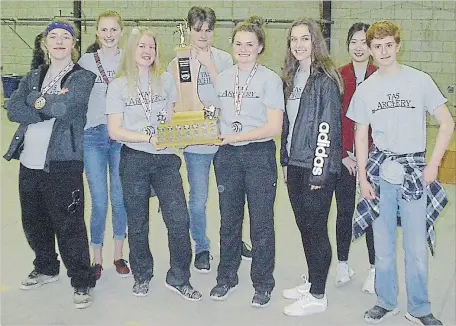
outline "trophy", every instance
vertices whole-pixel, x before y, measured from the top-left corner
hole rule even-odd
[[[161,123],[157,133],[158,143],[159,147],[185,147],[190,145],[205,144],[216,144],[220,143],[219,135],[220,131],[218,119],[218,110],[215,106],[211,105],[207,107],[200,101],[197,89],[199,71],[201,66],[197,59],[191,59],[191,47],[185,44],[184,24],[178,24],[178,30],[180,37],[180,44],[175,48],[176,54],[176,60],[172,62],[171,70],[175,81],[178,93],[178,99],[170,122],[165,123]]]

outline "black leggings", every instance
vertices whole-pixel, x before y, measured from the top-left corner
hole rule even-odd
[[[328,219],[334,188],[334,178],[323,188],[315,190],[310,190],[309,179],[312,170],[294,166],[288,166],[287,177],[287,184],[290,201],[293,209],[297,225],[300,231],[308,268],[309,281],[311,285],[310,293],[315,294],[324,294],[326,282],[332,255],[331,251],[331,247],[328,235]]]
[[[342,165],[342,173],[336,181],[335,188],[335,192],[337,207],[336,235],[337,245],[337,253],[339,261],[348,261],[349,250],[352,236],[352,219],[355,208],[356,186],[356,177],[350,175],[346,167]],[[366,231],[366,242],[368,251],[370,265],[375,265],[375,253],[372,226],[370,226]]]

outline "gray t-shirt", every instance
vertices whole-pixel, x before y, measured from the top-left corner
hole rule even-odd
[[[232,128],[232,123],[235,122],[242,124],[242,132],[253,130],[267,123],[267,108],[284,111],[284,105],[283,84],[281,79],[276,73],[262,65],[258,65],[258,68],[249,85],[242,99],[241,110],[239,117],[235,112],[234,93],[235,77],[237,69],[236,65],[219,74],[216,87],[221,111],[220,127],[222,135],[231,135],[236,133]],[[240,89],[244,85],[248,77],[249,73],[240,71],[239,76]],[[273,139],[269,137],[264,139],[235,143],[236,146],[245,145],[252,142],[263,142]]]
[[[106,112],[106,91],[108,87],[104,81],[98,68],[93,53],[85,53],[80,59],[78,63],[83,68],[92,72],[97,76],[91,93],[89,99],[87,115],[87,121],[85,129],[107,123]],[[113,80],[119,66],[121,57],[121,53],[120,50],[116,56],[105,56],[102,51],[98,50],[97,52],[100,57],[101,64],[110,83]]]
[[[151,126],[156,130],[159,123],[158,114],[164,114],[167,118],[167,123],[171,120],[172,106],[177,100],[177,92],[173,77],[168,72],[164,72],[161,76],[161,83],[160,87],[152,85],[152,104],[150,113],[151,121],[148,120],[139,96],[135,90],[132,95],[127,88],[127,82],[125,77],[116,78],[110,83],[106,99],[106,114],[123,113],[123,127],[128,130],[143,133],[142,129],[147,126]],[[170,147],[162,150],[157,150],[149,143],[120,142],[133,149],[154,154],[172,154],[173,151]],[[140,78],[140,88],[147,106],[149,110],[149,95],[148,78]]]
[[[201,66],[198,76],[198,82],[197,86],[199,99],[204,105],[208,106],[212,104],[218,107],[218,100],[216,91],[211,79],[210,75],[204,66]],[[218,73],[219,73],[233,66],[232,58],[230,54],[214,47],[211,47],[212,58]],[[218,151],[218,146],[202,145],[195,145],[193,146],[189,146],[184,149],[185,152],[204,154],[212,154]],[[171,64],[175,64],[177,58],[174,58],[168,67],[168,72],[171,72]]]
[[[356,122],[365,125],[371,125],[373,142],[380,150],[385,150],[400,154],[425,151],[426,145],[426,111],[433,115],[435,109],[447,101],[429,75],[406,65],[400,65],[400,71],[394,76],[385,76],[376,71],[356,89],[347,113],[347,117]]]
[[[43,170],[45,164],[47,152],[55,120],[54,118],[36,123],[30,124],[27,128],[24,138],[24,148],[20,155],[20,162],[26,167],[30,169]],[[61,79],[54,84],[52,88],[47,91],[46,94],[59,94],[61,90],[60,86],[61,82]],[[46,78],[42,84],[42,88],[46,87],[51,80]]]
[[[289,132],[287,136],[287,144],[286,146],[288,154],[290,157],[291,142],[294,126],[299,110],[300,100],[303,91],[306,85],[309,75],[309,71],[303,71],[299,70],[295,75],[293,85],[293,90],[288,99],[286,104],[288,121],[289,121]]]

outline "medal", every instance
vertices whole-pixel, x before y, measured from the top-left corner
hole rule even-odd
[[[152,126],[147,126],[142,129],[142,130],[146,135],[151,136],[155,135],[155,128]]]
[[[231,125],[232,130],[237,133],[241,132],[243,127],[241,123],[238,121],[234,121]]]
[[[46,99],[44,98],[44,94],[46,94],[57,82],[73,68],[74,64],[73,62],[70,62],[63,70],[59,72],[48,85],[42,89],[40,97],[38,97],[34,103],[34,108],[38,110],[39,110],[43,109],[46,104]]]
[[[39,110],[43,109],[46,103],[45,97],[41,96],[39,98],[38,97],[34,103],[34,105],[35,109]]]

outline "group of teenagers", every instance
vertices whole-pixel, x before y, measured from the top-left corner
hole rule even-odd
[[[310,19],[297,19],[289,28],[282,77],[258,62],[267,45],[261,18],[254,16],[236,25],[232,34],[232,55],[212,46],[216,15],[210,7],[192,7],[187,16],[192,60],[199,64],[197,94],[204,105],[220,108],[220,146],[192,145],[183,150],[190,188],[188,209],[180,174],[181,160],[173,148],[160,148],[154,131],[162,120],[170,121],[178,95],[172,72],[173,59],[164,73],[159,58],[160,42],[150,28],[136,26],[128,33],[125,48],[119,49],[119,41],[125,32],[121,16],[115,11],[105,11],[97,18],[96,35],[99,49],[85,54],[77,61],[75,46],[78,37],[75,29],[65,21],[53,21],[42,34],[41,46],[49,62],[29,71],[7,103],[8,118],[20,125],[4,158],[20,160],[19,189],[24,234],[35,255],[34,269],[21,284],[22,289],[32,289],[58,280],[60,264],[56,253],[55,238],[74,290],[74,303],[78,309],[92,305],[92,290],[102,273],[102,252],[109,195],[112,208],[115,268],[121,277],[134,275],[134,296],[147,296],[153,274],[153,259],[149,246],[149,200],[152,187],[156,193],[167,229],[170,264],[164,286],[190,301],[200,301],[203,295],[190,284],[192,253],[190,234],[195,243],[194,269],[207,274],[211,269],[210,242],[206,233],[206,212],[210,167],[214,165],[220,208],[220,258],[215,286],[209,291],[212,300],[225,300],[238,286],[238,271],[242,257],[251,258],[251,278],[255,292],[251,302],[255,308],[269,305],[275,282],[273,275],[275,260],[274,206],[278,177],[274,137],[281,136],[280,161],[291,204],[302,240],[308,271],[300,285],[283,291],[283,297],[294,301],[282,310],[286,315],[301,316],[324,312],[328,304],[325,289],[332,256],[327,226],[333,193],[337,202],[337,256],[336,287],[348,283],[355,272],[348,265],[349,243],[366,232],[370,269],[362,291],[377,294],[377,303],[363,315],[366,322],[378,323],[388,316],[397,314],[398,283],[396,265],[396,228],[399,221],[402,227],[407,294],[407,319],[421,325],[442,325],[431,313],[427,287],[427,244],[433,249],[433,223],[447,202],[444,191],[436,179],[439,165],[452,135],[454,122],[446,106],[447,101],[428,74],[397,62],[401,44],[399,27],[392,22],[356,23],[349,29],[346,45],[352,61],[338,70],[331,59],[318,22]],[[426,144],[426,111],[433,115],[441,126],[429,163],[424,160]],[[84,216],[83,170],[86,174],[91,196],[90,243],[93,250],[92,264]],[[250,219],[251,253],[241,238],[246,200]],[[125,238],[129,241],[129,264],[123,257],[122,251]],[[355,203],[357,182],[361,191],[359,204]]]

